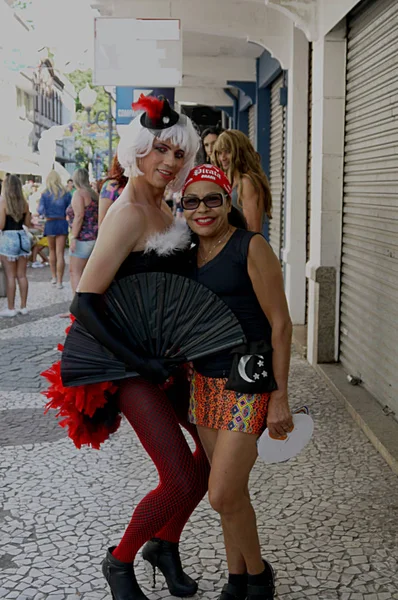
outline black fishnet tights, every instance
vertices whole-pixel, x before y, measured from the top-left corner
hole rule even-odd
[[[207,491],[209,471],[209,465],[195,428],[186,421],[188,396],[187,382],[181,381],[167,394],[156,386],[141,378],[134,378],[121,383],[119,394],[119,407],[134,429],[143,446],[153,461],[159,473],[159,486],[141,500],[136,509],[121,541],[113,553],[114,557],[123,562],[133,562],[140,547],[149,539],[156,537],[172,542],[178,542],[182,531],[191,514]],[[180,424],[191,434],[196,444],[196,451],[192,453],[180,428]]]

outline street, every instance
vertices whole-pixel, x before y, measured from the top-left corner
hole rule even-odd
[[[124,422],[119,432],[98,451],[89,449],[78,451],[56,423],[53,414],[43,415],[44,397],[38,392],[46,386],[39,373],[57,359],[56,344],[63,341],[63,332],[69,321],[58,316],[67,309],[71,293],[68,282],[63,290],[54,290],[49,281],[49,269],[30,270],[29,315],[0,321],[0,354],[1,482],[0,524],[1,532],[0,563],[0,599],[102,600],[111,596],[102,577],[100,564],[108,546],[116,544],[130,519],[133,506],[157,483],[156,472],[128,424]],[[383,600],[398,599],[398,479],[316,373],[302,358],[294,355],[291,373],[291,406],[309,405],[316,424],[315,439],[299,457],[286,464],[267,466],[258,462],[253,470],[251,485],[264,555],[276,568],[278,598],[285,600]],[[187,572],[199,580],[198,598],[217,599],[225,581],[226,569],[222,538],[218,518],[205,499],[196,510],[183,534],[181,550]],[[140,554],[136,561],[137,579],[150,599],[170,598],[161,575],[154,591],[150,587]],[[0,309],[6,305],[2,297]]]

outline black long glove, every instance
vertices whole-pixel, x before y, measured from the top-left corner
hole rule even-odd
[[[94,338],[121,360],[129,367],[134,370],[146,379],[154,383],[163,383],[169,376],[169,372],[159,359],[140,357],[127,347],[119,337],[112,332],[109,322],[109,318],[106,313],[106,308],[104,299],[102,295],[94,293],[77,292],[71,304],[70,311]]]

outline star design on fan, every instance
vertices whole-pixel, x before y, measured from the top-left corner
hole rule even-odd
[[[267,371],[263,370],[261,374],[263,378],[267,377],[268,375]]]
[[[253,379],[258,380],[260,378],[259,374],[256,373],[253,375]]]
[[[259,367],[263,367],[264,366],[264,362],[263,360],[259,360],[257,364],[258,364]]]

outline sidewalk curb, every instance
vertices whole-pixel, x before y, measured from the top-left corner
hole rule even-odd
[[[393,417],[385,415],[381,406],[373,396],[362,387],[349,384],[342,366],[338,364],[321,364],[313,366],[316,372],[320,374],[336,397],[343,401],[346,409],[388,464],[394,473],[398,475],[398,423]]]

